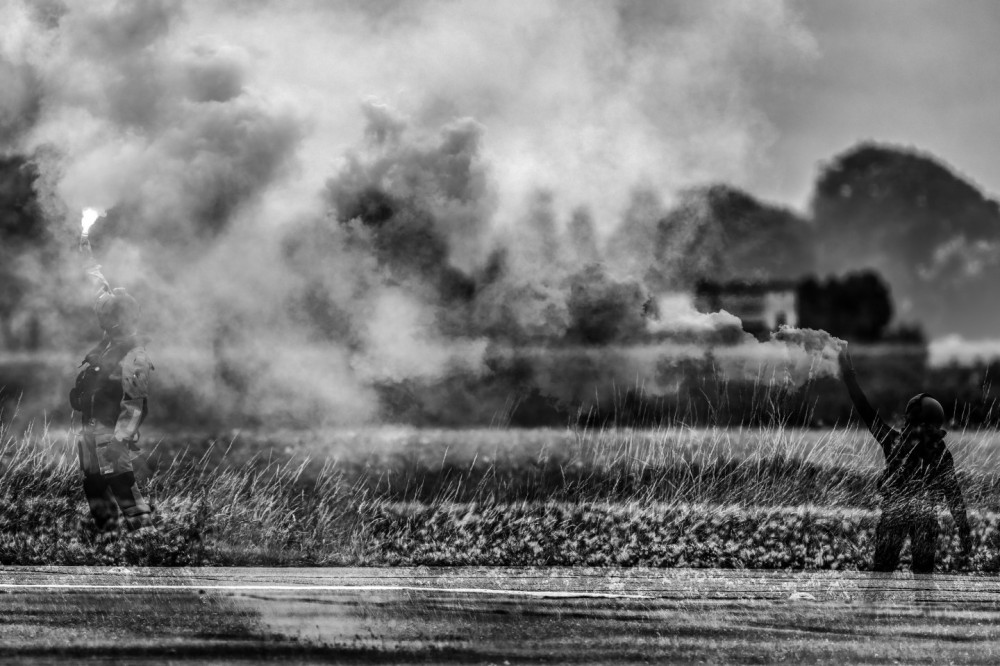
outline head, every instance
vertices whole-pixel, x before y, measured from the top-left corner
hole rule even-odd
[[[905,425],[909,428],[921,428],[933,430],[942,430],[945,422],[945,413],[941,403],[926,393],[921,393],[908,400],[905,411]]]
[[[102,299],[96,307],[96,312],[100,326],[108,334],[114,336],[121,336],[134,334],[137,329],[140,311],[139,303],[122,288],[115,288],[108,297]]]

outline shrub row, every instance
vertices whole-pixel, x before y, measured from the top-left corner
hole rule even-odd
[[[450,505],[399,504],[385,505],[367,521],[368,562],[386,565],[487,566],[620,566],[792,569],[866,569],[870,566],[878,513],[864,510],[793,507],[776,508],[692,505],[652,505],[526,503],[517,505],[454,504]],[[975,547],[969,568],[979,571],[1000,572],[1000,513],[972,512],[970,516]],[[950,516],[942,514],[938,544],[938,568],[945,571],[953,570],[958,549]],[[901,566],[909,566],[909,546],[904,551]]]

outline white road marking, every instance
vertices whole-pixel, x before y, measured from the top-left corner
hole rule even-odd
[[[181,590],[189,591],[200,590],[229,591],[315,591],[330,592],[353,591],[396,591],[437,592],[505,596],[521,596],[535,598],[590,598],[613,599],[654,599],[651,595],[587,592],[511,590],[476,588],[462,588],[374,585],[199,585],[125,584],[96,584],[50,583],[28,584],[0,583],[0,589],[52,589],[75,590]]]

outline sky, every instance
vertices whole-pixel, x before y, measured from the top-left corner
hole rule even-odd
[[[843,151],[860,140],[871,139],[912,147],[929,152],[993,197],[1000,195],[1000,115],[1000,61],[995,44],[1000,23],[1000,3],[987,0],[948,2],[928,0],[842,0],[827,2],[797,0],[789,6],[815,44],[814,50],[801,56],[799,65],[775,71],[754,85],[754,101],[771,127],[771,142],[760,168],[747,174],[746,187],[760,196],[805,210],[820,163]]]
[[[358,144],[367,120],[360,107],[371,102],[384,106],[412,130],[433,134],[450,119],[469,116],[483,127],[482,150],[497,189],[499,223],[521,216],[531,190],[550,189],[563,219],[581,204],[593,211],[599,232],[612,230],[637,185],[656,189],[666,198],[686,187],[708,181],[733,182],[760,197],[805,211],[820,164],[865,138],[916,147],[939,158],[993,196],[1000,192],[1000,133],[992,131],[1000,85],[1000,59],[991,56],[1000,19],[1000,3],[990,1],[854,0],[827,2],[801,0],[625,2],[382,0],[377,2],[245,0],[236,3],[147,0],[126,12],[127,2],[72,3],[63,37],[54,39],[28,20],[63,4],[58,0],[8,4],[0,39],[9,63],[31,62],[49,87],[44,121],[25,145],[61,145],[74,154],[59,195],[73,208],[97,195],[97,205],[112,206],[118,194],[103,191],[73,165],[93,165],[96,145],[109,146],[99,96],[126,93],[141,102],[110,120],[129,120],[147,113],[140,100],[156,98],[152,91],[173,85],[165,76],[201,67],[203,80],[228,75],[249,100],[294,118],[298,126],[299,194],[284,201],[305,201],[337,169],[338,161]],[[129,20],[153,29],[151,47],[122,71],[96,61],[126,49]],[[0,60],[0,79],[7,93],[0,101],[0,121],[22,115],[24,86]],[[148,63],[153,76],[117,89],[106,81],[124,80]]]

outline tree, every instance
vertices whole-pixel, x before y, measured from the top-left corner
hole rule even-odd
[[[815,251],[812,227],[806,220],[789,209],[762,202],[744,191],[725,185],[713,185],[703,190],[702,195],[706,200],[708,211],[722,228],[724,242],[723,267],[728,279],[782,280],[799,278],[815,271]]]
[[[818,271],[826,274],[875,268],[884,278],[900,303],[900,315],[906,320],[921,320],[932,334],[960,331],[970,335],[993,335],[1000,326],[1000,311],[996,308],[992,293],[1000,272],[1000,205],[938,160],[910,149],[865,142],[839,155],[821,169],[811,203],[819,250]]]
[[[0,342],[9,345],[15,344],[11,321],[32,286],[20,270],[22,254],[41,247],[47,238],[46,228],[34,189],[34,183],[38,176],[37,167],[22,155],[0,157]],[[32,331],[30,344],[38,344],[40,336],[36,321],[31,326]]]
[[[11,245],[38,244],[43,240],[46,232],[43,218],[34,189],[34,183],[39,176],[36,165],[21,155],[4,156],[0,156],[0,238],[5,248]]]
[[[597,345],[629,341],[644,333],[646,325],[644,310],[648,295],[639,283],[631,280],[619,281],[610,278],[600,264],[593,264],[570,277],[570,291],[567,303],[570,321],[567,337],[569,341],[592,345]]]
[[[657,223],[653,238],[646,242],[655,262],[645,277],[648,285],[656,290],[692,288],[701,281],[753,280],[760,281],[796,279],[815,271],[815,255],[813,229],[807,221],[790,210],[760,201],[749,194],[732,186],[718,184],[692,189],[682,193],[677,204],[664,213]]]
[[[863,271],[848,274],[842,277],[831,277],[824,281],[808,278],[799,284],[796,295],[799,326],[824,330],[835,336],[850,340],[873,341],[881,339],[893,316],[893,306],[889,288],[881,277],[873,271]]]

